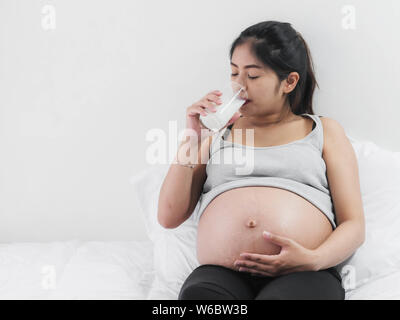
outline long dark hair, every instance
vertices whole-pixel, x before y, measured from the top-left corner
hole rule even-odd
[[[268,68],[273,70],[281,81],[287,78],[291,72],[297,72],[300,77],[296,86],[288,95],[290,107],[293,113],[297,115],[304,113],[313,114],[312,101],[315,86],[319,87],[316,81],[311,55],[307,45],[301,34],[294,29],[290,23],[274,21],[264,21],[251,26],[241,32],[239,36],[232,44],[230,51],[230,61],[236,46],[249,42],[252,54]]]

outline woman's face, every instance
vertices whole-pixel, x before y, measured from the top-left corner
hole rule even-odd
[[[250,52],[250,44],[246,43],[236,47],[233,53],[231,63],[231,80],[239,83],[247,89],[247,94],[250,102],[240,108],[240,112],[244,115],[259,116],[280,112],[285,104],[286,94],[293,90],[298,80],[298,73],[292,71],[287,80],[280,81],[276,73],[259,62]],[[291,82],[289,86],[288,80]]]

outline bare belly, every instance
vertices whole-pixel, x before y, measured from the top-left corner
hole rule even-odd
[[[263,239],[262,232],[265,230],[294,240],[305,247],[311,249],[318,247],[333,231],[330,223],[326,216],[316,207],[308,201],[300,196],[287,190],[271,187],[257,186],[255,187],[242,187],[229,190],[216,197],[207,207],[203,213],[198,224],[197,245],[197,257],[200,264],[210,264],[221,265],[237,271],[233,263],[240,258],[240,253],[246,252],[264,254],[278,254],[282,248]]]

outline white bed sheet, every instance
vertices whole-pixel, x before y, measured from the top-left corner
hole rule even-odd
[[[125,241],[121,242],[87,241],[72,240],[59,242],[41,243],[16,243],[0,244],[0,299],[146,299],[154,278],[153,261],[153,246],[151,241]]]
[[[153,243],[149,241],[84,241],[72,240],[70,241],[43,243],[18,243],[0,244],[0,299],[122,299],[154,299],[177,300],[176,292],[161,282],[157,281],[153,264]],[[400,300],[400,270],[367,283],[356,289],[346,292],[346,300],[393,299]]]
[[[400,271],[397,271],[384,276],[371,281],[363,285],[355,290],[347,291],[345,298],[347,300],[400,300]]]

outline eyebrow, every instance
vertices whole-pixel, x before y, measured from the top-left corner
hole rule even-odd
[[[248,65],[244,67],[246,69],[251,68],[255,68],[262,69],[262,67],[257,65],[251,64],[253,65]],[[230,64],[236,67],[238,67],[237,65],[232,62]]]

